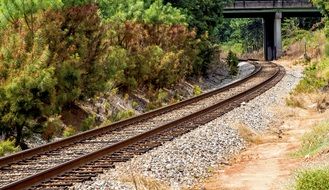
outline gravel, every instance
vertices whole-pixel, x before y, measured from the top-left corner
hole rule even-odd
[[[289,69],[285,77],[276,86],[250,102],[246,103],[226,114],[194,130],[143,155],[136,157],[130,161],[125,163],[118,163],[115,169],[110,170],[99,176],[92,182],[86,182],[82,184],[76,184],[74,189],[103,189],[126,190],[135,189],[135,183],[129,182],[121,179],[134,175],[143,176],[161,181],[161,183],[169,185],[173,189],[178,189],[191,186],[199,180],[208,176],[210,172],[211,168],[219,164],[226,164],[228,159],[232,156],[237,154],[246,147],[246,142],[240,137],[235,125],[241,123],[259,132],[264,131],[270,127],[272,122],[275,122],[276,115],[272,108],[285,103],[285,98],[296,85],[302,77],[302,69]],[[246,72],[250,72],[250,68],[247,64],[243,64]]]
[[[211,76],[200,84],[198,84],[202,87],[203,91],[204,92],[208,92],[215,89],[219,88],[224,85],[228,84],[237,80],[245,77],[251,73],[255,70],[255,66],[247,62],[240,62],[238,65],[239,69],[238,74],[235,76],[228,76],[223,78],[219,75]]]

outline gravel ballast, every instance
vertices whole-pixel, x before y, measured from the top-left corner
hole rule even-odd
[[[191,186],[200,179],[208,176],[212,167],[222,163],[225,164],[230,157],[237,154],[246,147],[246,143],[239,135],[236,125],[241,123],[256,131],[260,132],[264,131],[270,127],[277,117],[273,108],[285,104],[285,98],[289,93],[297,84],[302,76],[302,69],[289,69],[286,76],[274,87],[260,96],[249,102],[244,104],[228,113],[194,130],[143,155],[136,157],[128,162],[117,164],[115,169],[110,170],[96,178],[95,181],[75,185],[75,189],[105,189],[122,190],[135,189],[136,181],[132,182],[124,182],[128,176],[143,176],[161,181],[174,189]],[[252,70],[247,64],[240,68],[245,68],[245,73]]]

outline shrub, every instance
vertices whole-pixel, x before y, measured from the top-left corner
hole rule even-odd
[[[69,137],[75,134],[76,134],[76,129],[75,128],[71,126],[67,126],[64,130],[63,132],[63,136],[65,137]]]
[[[294,90],[294,93],[310,93],[320,89],[325,86],[328,85],[329,81],[329,62],[328,58],[323,60],[312,64],[305,69],[303,78]]]
[[[237,75],[238,73],[238,66],[239,62],[237,57],[236,54],[231,51],[229,51],[227,58],[227,62],[230,69],[230,74],[233,75]]]
[[[117,112],[114,116],[112,120],[114,121],[118,121],[129,118],[135,115],[135,112],[134,111],[129,109],[130,110],[124,110]]]
[[[86,131],[92,128],[92,127],[95,123],[95,116],[90,116],[88,117],[82,121],[82,126],[81,130],[84,131]]]
[[[0,141],[0,156],[4,156],[5,154],[15,152],[19,150],[17,149],[19,148],[15,147],[15,143],[9,140],[4,140],[6,141]]]
[[[300,172],[297,176],[297,180],[295,189],[298,190],[325,190],[329,189],[329,168],[325,168],[323,169],[317,169],[307,170]]]
[[[196,96],[197,96],[202,94],[202,90],[200,86],[196,85],[194,85],[193,93],[195,97]]]
[[[60,105],[70,103],[82,97],[89,97],[95,95],[96,93],[105,89],[106,83],[110,76],[111,75],[106,75],[108,71],[107,53],[108,45],[106,35],[106,29],[98,13],[98,6],[91,4],[86,4],[88,5],[70,7],[57,11],[48,11],[41,22],[43,26],[41,33],[45,37],[46,41],[49,46],[50,54],[49,63],[56,68],[56,76],[58,83],[57,87],[58,95],[57,100]]]
[[[98,92],[104,90],[109,79],[108,71],[107,52],[108,44],[105,39],[106,34],[104,26],[98,13],[98,7],[93,4],[87,4],[82,6],[66,7],[60,10],[48,10],[41,13],[36,13],[32,15],[33,22],[33,31],[29,22],[22,18],[19,18],[5,29],[1,30],[0,45],[0,126],[10,126],[4,130],[10,134],[15,134],[16,141],[16,145],[23,145],[25,131],[30,132],[41,125],[43,125],[45,130],[44,136],[48,141],[56,130],[45,124],[47,118],[55,114],[59,114],[64,106],[82,98],[92,96]]]
[[[134,90],[141,87],[157,86],[159,88],[169,87],[181,80],[188,74],[191,72],[193,62],[196,58],[198,53],[194,45],[196,42],[194,30],[189,30],[186,26],[182,25],[148,24],[128,21],[123,24],[113,22],[109,22],[110,30],[114,35],[109,37],[112,44],[110,55],[108,59],[112,69],[112,73],[116,73],[115,76],[116,85],[123,91]]]
[[[136,109],[139,105],[139,103],[135,101],[134,101],[132,103],[131,102],[132,108]]]
[[[52,137],[58,136],[58,137],[62,135],[63,134],[64,126],[63,122],[59,119],[61,118],[57,116],[58,117],[54,116],[56,117],[50,117],[47,122],[46,122],[42,131],[42,137],[43,139],[49,141],[54,138]]]

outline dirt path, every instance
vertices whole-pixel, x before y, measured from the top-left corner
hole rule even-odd
[[[292,157],[291,154],[297,150],[300,144],[300,139],[303,134],[311,128],[309,127],[329,117],[329,113],[320,114],[302,111],[293,116],[286,117],[283,121],[285,121],[283,125],[278,128],[283,133],[278,135],[273,133],[263,136],[261,144],[252,145],[244,152],[240,155],[228,166],[215,172],[213,176],[205,181],[201,186],[202,186],[204,190],[218,190],[222,189],[226,190],[270,190],[287,189],[291,184],[290,179],[291,181],[294,172],[305,159],[297,159]]]

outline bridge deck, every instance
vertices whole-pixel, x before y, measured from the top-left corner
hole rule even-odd
[[[231,4],[226,6],[224,10],[224,17],[231,18],[247,18],[258,17],[262,18],[263,17],[270,16],[277,12],[281,12],[284,17],[320,17],[321,15],[319,10],[308,0],[237,0]]]
[[[313,9],[315,8],[312,3],[308,0],[236,0],[235,2],[229,5],[224,9],[228,10],[233,9],[233,10],[240,9],[288,9],[294,8],[292,9],[303,8],[301,9],[309,8]]]

